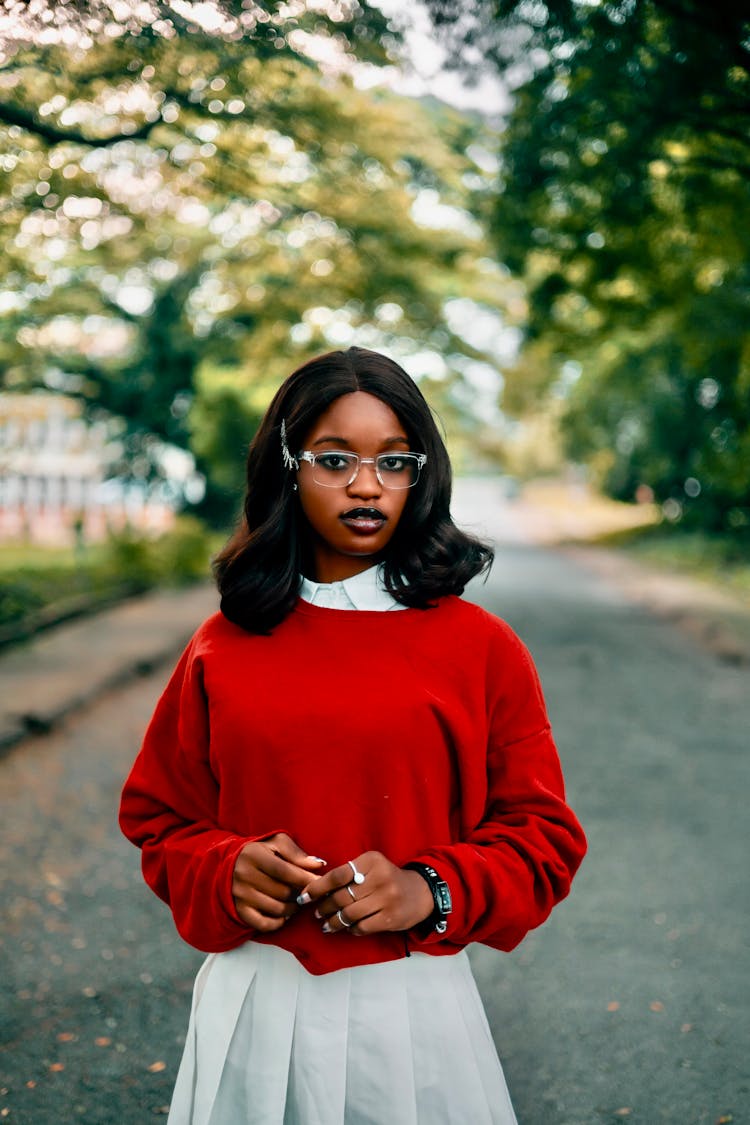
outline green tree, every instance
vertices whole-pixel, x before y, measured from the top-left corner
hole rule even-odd
[[[444,0],[427,0],[437,23],[459,52],[481,52],[514,89],[514,105],[503,138],[494,232],[500,256],[526,282],[530,307],[523,375],[537,358],[544,368],[528,389],[537,394],[541,385],[567,398],[564,428],[570,454],[592,460],[611,492],[628,498],[644,482],[688,520],[710,527],[750,533],[750,353],[747,312],[750,301],[750,21],[744,6],[725,0],[707,5],[695,0],[616,0],[601,3],[482,0],[460,16]],[[524,406],[524,386],[514,386],[515,404]]]
[[[80,396],[95,413],[124,419],[121,472],[158,473],[160,441],[189,445],[211,478],[209,493],[213,515],[223,520],[231,488],[225,451],[237,445],[238,425],[251,425],[282,376],[313,352],[351,340],[415,353],[427,347],[464,358],[478,355],[445,320],[445,301],[460,293],[484,300],[502,300],[502,277],[488,281],[482,232],[468,217],[466,177],[479,172],[465,153],[466,126],[459,114],[357,86],[355,64],[385,65],[394,36],[378,8],[332,0],[322,7],[296,3],[179,5],[152,2],[149,15],[116,17],[108,4],[50,5],[10,44],[0,76],[0,159],[8,177],[0,217],[6,249],[0,323],[0,369],[5,386],[46,385]],[[456,222],[441,228],[416,220],[415,204],[427,194],[452,211]]]

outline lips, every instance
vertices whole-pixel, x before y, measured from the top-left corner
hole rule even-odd
[[[341,514],[339,518],[346,526],[358,534],[367,535],[374,534],[382,528],[387,521],[387,516],[378,509],[371,507],[356,507]]]

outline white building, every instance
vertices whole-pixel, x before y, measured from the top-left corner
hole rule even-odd
[[[0,541],[24,540],[43,544],[69,544],[80,534],[87,541],[103,539],[110,528],[121,528],[128,524],[146,532],[159,532],[170,525],[174,517],[173,507],[160,499],[149,498],[143,488],[129,487],[107,476],[112,457],[112,437],[105,422],[88,424],[81,415],[80,405],[75,399],[50,392],[36,391],[27,393],[0,393]]]

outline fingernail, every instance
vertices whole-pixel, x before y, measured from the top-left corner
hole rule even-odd
[[[317,908],[314,913],[314,917],[319,920],[322,916],[319,910]]]
[[[326,861],[320,857],[314,856],[307,857],[312,861],[320,865],[326,865]]]
[[[306,891],[298,895],[296,902],[300,905],[304,905],[308,904],[311,900],[310,896]]]
[[[327,921],[322,927],[322,932],[326,934],[333,932],[331,927]]]

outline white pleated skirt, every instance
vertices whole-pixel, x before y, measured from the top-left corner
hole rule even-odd
[[[518,1125],[466,952],[439,957],[418,953],[392,961],[312,976],[287,950],[250,942],[230,952],[209,955],[197,975],[186,1042],[167,1125]]]

